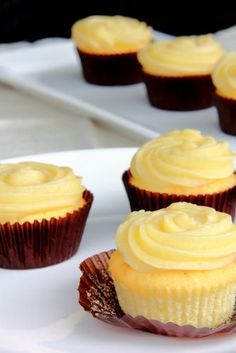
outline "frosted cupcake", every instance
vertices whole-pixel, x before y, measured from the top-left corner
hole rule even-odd
[[[150,210],[154,210],[166,207],[174,202],[181,201],[185,201],[202,205],[213,207],[217,210],[228,213],[234,218],[235,217],[236,195],[236,176],[234,172],[233,160],[236,155],[230,151],[228,143],[217,141],[214,137],[201,135],[200,131],[188,129],[172,131],[149,141],[139,148],[131,160],[130,168],[123,175],[123,180],[132,210],[137,210],[141,209]]]
[[[131,213],[123,223],[119,226],[116,237],[117,250],[111,255],[108,270],[113,280],[119,303],[124,313],[134,318],[143,317],[149,320],[156,320],[164,324],[171,322],[179,326],[190,325],[196,328],[215,328],[231,320],[235,310],[236,282],[236,228],[229,215],[218,212],[211,208],[181,202],[172,204],[168,208],[152,212],[139,211]]]
[[[138,21],[137,19],[121,16],[91,16],[76,22],[72,28],[72,38],[75,43],[80,59],[85,80],[91,83],[101,85],[122,85],[133,84],[141,81],[142,74],[140,65],[137,59],[137,52],[148,44],[152,38],[152,30],[143,22]]]
[[[66,167],[60,167],[49,164],[38,163],[34,162],[25,162],[13,164],[0,164],[0,267],[9,268],[31,268],[47,266],[61,262],[71,257],[78,249],[92,201],[92,195],[81,183],[81,177],[76,176],[70,168]]]
[[[182,111],[201,109],[209,107],[213,105],[213,90],[214,88],[211,77],[212,69],[224,52],[220,44],[215,41],[210,34],[207,35],[178,37],[174,39],[162,40],[157,41],[149,45],[139,52],[138,59],[142,66],[143,72],[143,76],[146,87],[149,100],[152,105],[162,109]]]
[[[215,92],[214,100],[218,113],[220,126],[223,132],[233,135],[236,135],[236,52],[230,52],[225,54],[221,59],[215,66],[212,73],[212,78],[214,85],[216,89]]]

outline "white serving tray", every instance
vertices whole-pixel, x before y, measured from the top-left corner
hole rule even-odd
[[[128,165],[135,151],[135,148],[105,149],[62,152],[16,158],[6,162],[16,162],[30,160],[69,166],[74,170],[77,175],[82,175],[84,185],[94,193],[94,200],[79,250],[71,259],[59,264],[39,269],[21,270],[12,270],[0,269],[1,282],[0,299],[0,353],[116,353],[125,352],[134,353],[191,353],[235,353],[236,341],[236,334],[195,339],[188,339],[162,336],[140,331],[115,327],[95,319],[78,304],[78,294],[77,289],[80,277],[79,264],[89,256],[115,247],[115,233],[117,228],[129,211],[128,199],[121,181],[121,175]]]
[[[171,129],[194,128],[201,130],[204,134],[210,134],[220,139],[227,139],[233,143],[235,138],[221,132],[218,123],[216,108],[205,109],[192,112],[180,112],[166,111],[151,107],[147,99],[145,88],[143,83],[128,86],[110,87],[98,86],[86,83],[82,76],[80,63],[72,41],[68,39],[52,39],[44,40],[19,48],[0,53],[0,81],[64,107],[85,117],[92,118],[109,125],[118,130],[144,138],[152,138],[158,133],[162,133]],[[236,49],[236,31],[234,27],[214,34],[227,49]],[[164,38],[165,34],[156,32],[156,38]]]

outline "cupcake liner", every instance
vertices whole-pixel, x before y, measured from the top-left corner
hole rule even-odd
[[[143,72],[143,80],[146,86],[148,97],[151,104],[152,105],[161,109],[181,111],[188,111],[201,109],[211,107],[213,104],[213,94],[214,88],[210,74],[206,75],[175,77],[153,75]]]
[[[134,318],[124,313],[119,305],[113,282],[107,270],[109,258],[114,250],[110,250],[97,254],[86,259],[79,265],[82,272],[78,289],[79,293],[79,303],[85,310],[90,312],[95,318],[118,327],[137,329],[148,332],[170,336],[195,338],[207,336],[215,334],[227,334],[236,332],[236,317],[232,317],[228,322],[213,329],[204,327],[205,328],[197,328],[190,325],[180,326],[171,322],[164,324],[157,320],[149,320],[141,316],[136,317]]]
[[[86,81],[93,84],[102,85],[125,85],[134,84],[140,82],[142,79],[141,65],[139,64],[136,53],[115,54],[107,55],[88,53],[84,52],[79,49],[77,49],[80,59],[82,66],[83,75]]]
[[[131,173],[129,169],[123,173],[122,179],[129,199],[130,205],[132,211],[137,211],[143,209],[147,211],[152,211],[168,207],[171,203],[178,202],[187,202],[199,205],[211,207],[215,208],[218,211],[227,213],[231,216],[233,220],[235,219],[236,201],[236,186],[232,188],[222,192],[210,194],[200,195],[182,195],[170,194],[147,191],[130,184]]]
[[[220,127],[222,131],[228,134],[232,135],[236,135],[236,100],[225,97],[218,95],[215,91],[214,98],[214,103],[217,109],[218,113]]]
[[[86,189],[83,194],[83,199],[86,201],[85,205],[72,213],[68,213],[65,217],[53,218],[49,220],[44,219],[40,222],[36,220],[32,223],[28,222],[21,224],[17,222],[13,224],[8,223],[0,224],[0,267],[11,269],[22,269],[43,267],[59,263],[71,257],[78,249],[89,212],[93,199],[93,195]]]

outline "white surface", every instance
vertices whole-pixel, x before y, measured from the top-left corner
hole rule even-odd
[[[59,151],[106,147],[125,147],[137,146],[144,142],[144,139],[138,139],[133,136],[125,137],[123,132],[119,133],[108,127],[90,119],[85,119],[80,113],[73,113],[49,103],[5,85],[0,84],[0,159],[14,157],[29,154],[45,153]]]
[[[126,130],[117,131],[97,120],[85,118],[83,114],[79,111],[70,111],[63,105],[53,104],[52,100],[46,102],[44,98],[40,99],[38,95],[32,95],[31,92],[24,92],[10,85],[2,84],[0,86],[0,139],[1,143],[0,154],[0,159],[14,157],[29,154],[45,153],[59,151],[74,150],[90,148],[136,146],[144,142],[147,138],[140,136],[138,137],[133,134],[127,134]],[[12,60],[16,49],[23,50],[32,46],[31,43],[17,43],[0,45],[0,53],[3,57],[7,54]],[[49,38],[49,42],[57,43],[59,40]],[[48,40],[43,40],[44,44]]]
[[[147,333],[135,330],[117,328],[92,318],[90,314],[83,311],[78,302],[77,288],[80,274],[78,268],[80,262],[86,257],[98,252],[114,247],[114,237],[117,226],[123,219],[129,210],[127,198],[121,182],[121,174],[126,169],[135,150],[131,149],[103,149],[68,152],[18,158],[10,161],[33,160],[71,166],[77,174],[83,175],[84,184],[93,191],[95,199],[79,251],[74,257],[63,263],[42,269],[26,270],[0,270],[1,281],[0,302],[0,353],[16,353],[20,352],[27,353],[104,353],[108,352],[117,353],[123,352],[138,353],[148,352],[187,353],[235,353],[236,335],[198,339],[191,339],[171,338]]]
[[[121,131],[127,135],[141,139],[154,137],[157,133],[162,133],[171,129],[194,128],[201,130],[205,134],[210,134],[220,139],[228,138],[231,144],[236,138],[222,133],[219,127],[217,113],[215,108],[205,109],[193,112],[176,112],[166,111],[151,107],[147,99],[145,88],[143,83],[128,86],[110,87],[97,86],[86,83],[82,77],[80,64],[73,44],[70,40],[62,39],[55,40],[43,40],[27,46],[0,53],[0,81],[7,83],[15,87],[54,103],[73,112],[88,118],[93,118],[108,125],[117,131]],[[236,26],[214,34],[216,38],[221,41],[227,50],[236,48]],[[165,34],[156,34],[161,38]]]

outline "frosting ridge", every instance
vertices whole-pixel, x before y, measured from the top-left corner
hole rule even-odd
[[[231,98],[236,99],[236,52],[228,52],[221,58],[215,66],[214,69],[212,73],[212,78],[213,82],[219,93],[220,94],[229,98]]]
[[[53,217],[60,217],[72,212],[80,207],[84,204],[83,197],[84,188],[81,184],[81,177],[75,176],[71,168],[65,167],[60,167],[49,164],[33,162],[23,162],[12,164],[0,164],[0,223],[11,222],[18,222],[22,223],[26,221],[42,220],[44,218],[49,219]]]
[[[149,43],[152,37],[152,29],[146,25],[147,24],[136,19],[122,16],[96,16],[90,16],[76,22],[72,27],[72,37],[79,49],[89,52],[101,54],[107,54],[128,52],[135,52],[139,50]]]
[[[236,180],[233,173],[234,171],[233,161],[235,154],[230,151],[228,143],[226,142],[217,141],[214,137],[201,135],[200,130],[184,129],[169,132],[161,136],[149,141],[139,148],[131,160],[130,170],[132,175],[131,183],[141,188],[155,192],[165,192],[169,194],[178,192],[185,193],[186,189],[193,194],[198,192],[200,188],[205,188],[210,192],[211,188],[218,187],[224,188],[231,187],[236,184]]]
[[[126,263],[133,268],[141,272],[150,272],[156,269],[187,270],[206,270],[218,268],[226,265],[232,262],[236,257],[236,225],[232,223],[231,217],[227,214],[219,212],[212,208],[204,206],[198,206],[190,203],[182,202],[178,202],[172,204],[167,208],[151,212],[143,210],[132,212],[118,228],[116,236],[116,240],[117,248]]]
[[[194,36],[182,36],[175,39],[160,40],[150,44],[138,53],[138,59],[143,67],[144,70],[152,74],[177,76],[186,75],[202,75],[211,73],[213,67],[222,55],[224,52],[222,47],[213,38],[209,33],[208,35]]]

